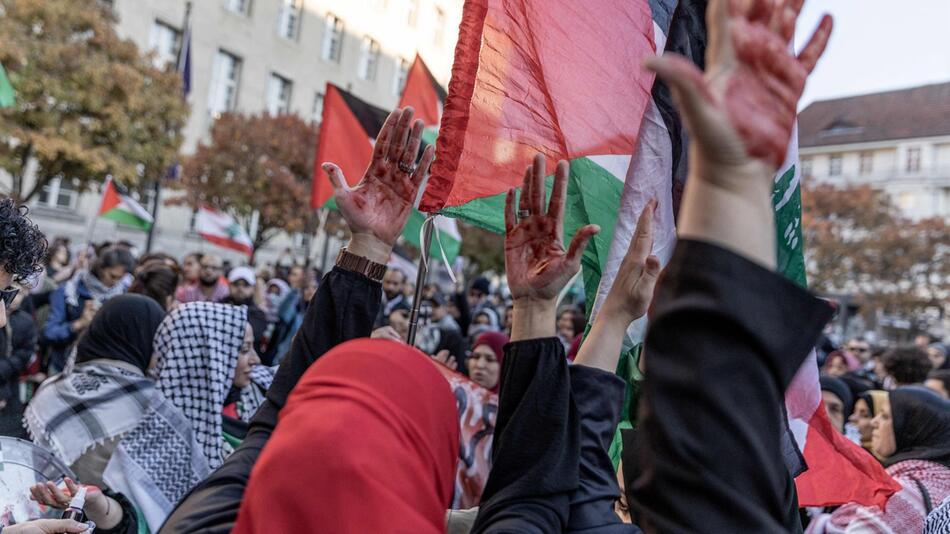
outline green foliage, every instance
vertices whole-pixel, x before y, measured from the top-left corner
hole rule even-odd
[[[175,159],[182,140],[180,133],[188,114],[187,104],[182,100],[180,76],[175,72],[165,72],[153,66],[150,56],[141,54],[134,43],[116,36],[114,16],[94,0],[0,0],[0,59],[16,92],[16,106],[0,110],[0,166],[13,176],[12,196],[22,202],[30,200],[53,178],[60,175],[77,180],[81,188],[103,181],[106,175],[133,186],[144,180],[160,177]],[[26,178],[27,164],[31,159],[37,162],[36,181],[29,184]]]

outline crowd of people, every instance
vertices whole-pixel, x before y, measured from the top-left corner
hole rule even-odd
[[[647,64],[672,90],[691,136],[690,171],[678,217],[678,245],[665,268],[652,253],[656,200],[649,202],[602,308],[588,326],[579,306],[559,306],[559,296],[580,267],[581,255],[598,226],[581,227],[566,245],[562,231],[569,165],[558,162],[548,199],[544,155],[528,163],[520,191],[509,191],[505,208],[506,299],[486,276],[450,289],[427,284],[415,304],[407,275],[385,266],[435,154],[432,146],[419,153],[423,127],[410,109],[395,110],[381,127],[367,174],[352,188],[333,163],[323,164],[352,237],[326,275],[306,266],[229,266],[212,253],[138,255],[129,243],[107,243],[75,252],[61,239],[49,244],[13,200],[0,200],[0,336],[0,434],[27,438],[62,461],[76,477],[32,486],[28,495],[39,509],[64,509],[83,490],[88,523],[40,518],[0,528],[6,534],[66,532],[599,532],[947,532],[950,527],[950,411],[947,346],[921,336],[915,347],[880,349],[857,337],[841,347],[824,347],[820,339],[831,308],[775,272],[772,181],[793,130],[797,101],[832,32],[827,17],[797,57],[787,50],[802,2],[746,3],[711,0],[706,74],[676,56],[657,57]],[[884,508],[850,503],[831,509],[800,509],[781,448],[784,392],[811,349],[819,347],[824,406],[834,427],[876,457],[901,488]],[[626,383],[616,374],[628,325],[649,313],[651,322],[638,365],[643,374],[634,433],[626,434],[619,468],[607,453],[621,417]],[[413,347],[406,344],[414,303],[420,316]]]

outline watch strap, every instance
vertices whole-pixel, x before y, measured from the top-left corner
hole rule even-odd
[[[373,261],[361,256],[351,253],[345,247],[340,250],[335,264],[342,269],[364,275],[374,281],[381,282],[387,270],[387,266]]]

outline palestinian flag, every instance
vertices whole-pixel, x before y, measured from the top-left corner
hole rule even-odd
[[[311,207],[336,209],[332,187],[320,166],[323,162],[332,161],[340,167],[350,186],[355,186],[362,177],[371,159],[375,137],[382,126],[389,112],[368,103],[328,82],[325,96],[324,105],[316,156],[311,197]],[[432,242],[441,241],[448,261],[452,262],[458,254],[461,244],[461,238],[454,220],[443,221],[441,216],[436,222],[439,233]],[[420,243],[421,225],[425,218],[418,210],[414,210],[402,234],[404,239],[418,248]],[[430,248],[430,257],[441,259],[441,253],[437,245]],[[407,90],[411,81],[420,94],[424,94],[412,79],[407,79]]]
[[[218,246],[243,253],[249,257],[253,256],[253,242],[247,232],[231,216],[208,205],[200,205],[196,220],[196,231],[204,239]]]
[[[447,95],[445,90],[435,79],[421,57],[417,54],[410,68],[398,107],[403,108],[411,105],[415,112],[415,117],[423,121],[425,128],[422,141],[427,144],[434,144],[437,136],[444,105]]]
[[[653,252],[665,265],[675,245],[675,215],[686,174],[686,137],[666,89],[641,68],[643,59],[668,47],[701,63],[705,49],[705,0],[598,0],[580,5],[569,0],[525,0],[519,10],[506,10],[504,0],[468,0],[465,6],[432,176],[419,209],[425,212],[440,211],[502,234],[505,191],[520,184],[524,169],[536,152],[545,153],[550,173],[558,159],[568,159],[571,167],[565,218],[565,241],[582,225],[596,223],[603,229],[589,244],[582,265],[588,312],[595,313],[614,280],[639,215],[650,198],[659,200]],[[791,431],[786,437],[791,449],[799,446],[813,473],[797,479],[801,505],[843,503],[881,504],[894,487],[885,471],[858,447],[829,431],[819,389],[815,364],[811,358],[793,384],[786,399]],[[776,178],[775,199],[779,266],[782,272],[804,284],[797,151],[793,143],[787,164]],[[645,321],[631,326],[626,346],[634,352],[644,333]],[[620,362],[618,374],[631,380],[637,374],[629,353]],[[630,427],[634,414],[629,409],[635,399],[628,394],[624,424]],[[610,451],[619,458],[618,439]],[[671,26],[675,10],[678,23]]]
[[[7,76],[2,64],[0,64],[0,108],[10,107],[15,104],[15,92]]]
[[[98,216],[125,225],[134,227],[147,232],[153,224],[153,219],[149,212],[122,189],[109,176],[105,183]]]

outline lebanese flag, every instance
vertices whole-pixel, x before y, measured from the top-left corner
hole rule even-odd
[[[198,210],[196,224],[197,233],[204,239],[218,246],[243,253],[249,257],[253,256],[253,242],[248,234],[231,216],[208,205],[201,205]]]
[[[350,186],[355,186],[361,179],[371,159],[375,137],[387,118],[388,112],[364,101],[332,84],[328,83],[326,88],[312,181],[311,208],[335,207],[326,205],[333,195],[333,189],[321,166],[325,162],[331,161],[338,165]]]
[[[108,176],[104,186],[98,216],[110,220],[145,231],[149,230],[153,223],[153,219],[146,209],[137,202],[123,190],[119,188],[112,178]]]

